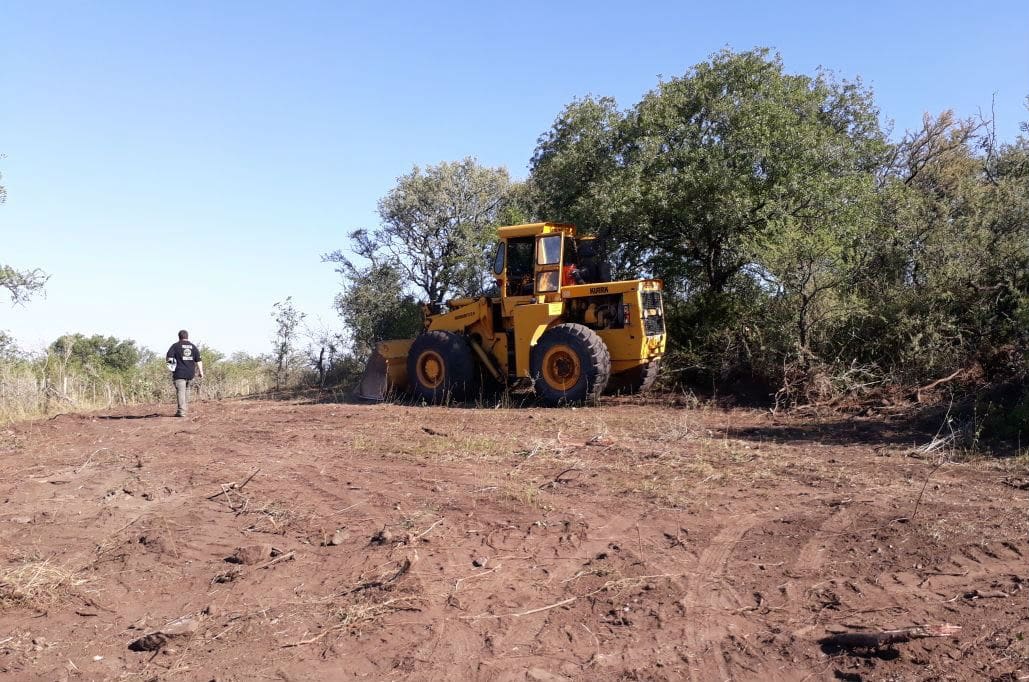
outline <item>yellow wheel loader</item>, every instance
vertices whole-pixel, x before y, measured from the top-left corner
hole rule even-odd
[[[539,398],[548,405],[583,403],[607,392],[634,393],[650,389],[656,378],[666,344],[661,280],[649,279],[611,281],[608,267],[599,259],[592,237],[577,237],[573,225],[548,222],[500,227],[492,272],[498,285],[495,295],[449,300],[445,306],[432,303],[424,305],[423,331],[414,339],[382,341],[377,345],[357,391],[358,397],[380,401],[393,392],[409,391],[427,403],[473,399],[499,388],[530,382]]]

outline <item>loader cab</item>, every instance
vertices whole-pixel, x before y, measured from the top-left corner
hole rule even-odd
[[[494,273],[502,288],[502,295],[506,297],[529,296],[533,295],[533,264],[535,259],[536,239],[532,237],[517,237],[499,242],[496,258],[494,264]]]
[[[501,228],[499,241],[493,264],[493,272],[505,304],[505,316],[509,314],[510,306],[531,302],[560,301],[560,290],[567,277],[562,264],[574,255],[574,227],[552,223],[541,223]]]
[[[562,281],[562,260],[564,240],[564,235],[559,233],[540,236],[536,240],[536,268],[534,293],[539,297],[543,298],[553,294],[559,294]]]

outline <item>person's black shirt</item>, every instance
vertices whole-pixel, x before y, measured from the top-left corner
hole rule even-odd
[[[174,358],[176,362],[173,378],[190,380],[195,377],[196,363],[201,361],[200,351],[194,344],[187,340],[181,340],[172,345],[169,349],[165,358],[169,360]]]

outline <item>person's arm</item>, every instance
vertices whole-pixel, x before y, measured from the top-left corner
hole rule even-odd
[[[198,360],[196,363],[197,377],[202,379],[204,377],[203,362]]]

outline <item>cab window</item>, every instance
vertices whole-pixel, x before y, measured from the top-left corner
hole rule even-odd
[[[503,272],[505,264],[505,259],[506,253],[505,242],[499,242],[497,248],[493,266],[493,272],[497,275],[501,275]]]
[[[556,270],[543,271],[538,273],[536,287],[537,292],[542,293],[549,293],[558,291],[559,285],[559,272]]]
[[[506,263],[507,295],[512,296],[531,295],[533,286],[533,264],[536,241],[532,236],[523,238],[514,238],[507,240],[506,251]]]
[[[543,237],[539,241],[539,247],[537,253],[537,265],[555,265],[559,264],[561,256],[561,249],[562,235],[557,234]]]

